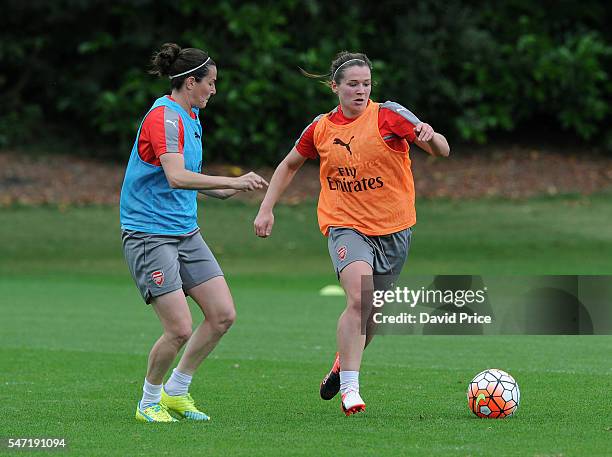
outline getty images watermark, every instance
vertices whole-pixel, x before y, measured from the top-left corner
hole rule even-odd
[[[418,305],[433,304],[451,304],[458,308],[471,305],[485,303],[487,288],[480,290],[427,290],[422,287],[416,290],[405,287],[395,287],[395,290],[374,290],[372,296],[372,304],[375,309],[372,315],[372,319],[375,324],[401,324],[405,323],[412,324],[442,323],[447,324],[465,323],[470,324],[492,324],[492,316],[488,314],[479,315],[478,313],[456,312],[446,312],[441,315],[424,312],[415,313],[409,312],[403,312],[387,315],[380,309],[386,304],[402,304],[412,309]]]
[[[421,334],[425,335],[450,334],[612,334],[612,276],[498,276],[439,275],[435,276],[404,276],[399,279],[388,276],[363,276],[362,284],[362,332],[380,334]]]

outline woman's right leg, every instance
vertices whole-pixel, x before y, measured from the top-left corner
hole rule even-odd
[[[163,379],[176,357],[179,351],[189,339],[192,333],[192,318],[184,292],[180,289],[152,299],[152,305],[161,322],[163,329],[163,333],[150,351],[146,378],[149,383],[159,385],[163,384]]]
[[[365,404],[359,393],[359,371],[366,338],[365,333],[365,327],[362,323],[363,315],[369,316],[371,304],[363,293],[362,276],[372,277],[372,268],[366,261],[355,261],[346,266],[340,273],[340,281],[346,293],[347,305],[338,322],[337,333],[337,341],[340,367],[339,376],[341,396],[341,406],[343,411],[347,416],[365,410]]]
[[[340,273],[340,282],[345,291],[347,303],[346,307],[339,319],[337,329],[337,337],[338,351],[340,355],[340,364],[342,370],[351,371],[359,371],[362,356],[366,340],[362,330],[362,306],[370,306],[367,304],[362,303],[362,276],[372,276],[372,268],[366,261],[355,261],[344,268]],[[369,309],[368,312],[364,315],[369,315]]]
[[[160,296],[153,299],[152,305],[161,322],[163,329],[163,333],[153,346],[150,352],[148,360],[148,366],[143,388],[143,394],[136,411],[136,419],[145,422],[172,422],[177,421],[160,405],[162,394],[162,387],[163,379],[181,348],[187,341],[191,335],[191,315],[183,291],[179,289]]]

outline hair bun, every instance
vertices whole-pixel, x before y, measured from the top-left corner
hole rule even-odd
[[[170,69],[178,57],[181,51],[181,47],[174,43],[164,43],[159,50],[153,57],[151,62],[152,66],[152,70],[151,73],[161,76],[170,76]]]

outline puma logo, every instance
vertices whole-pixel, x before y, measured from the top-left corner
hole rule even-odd
[[[178,121],[176,121],[166,120],[167,123],[169,123],[175,127],[173,128],[178,128]]]
[[[351,148],[350,150],[350,145],[351,141],[355,138],[354,137],[353,135],[348,142],[348,143],[343,142],[341,139],[337,138],[334,139],[333,144],[338,144],[345,147],[350,155],[352,155]]]

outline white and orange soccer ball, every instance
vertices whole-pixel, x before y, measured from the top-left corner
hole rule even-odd
[[[482,418],[503,418],[511,416],[515,413],[519,405],[520,399],[520,392],[518,384],[512,376],[503,370],[495,369],[487,369],[477,374],[469,384],[467,394],[468,406],[473,413]]]

